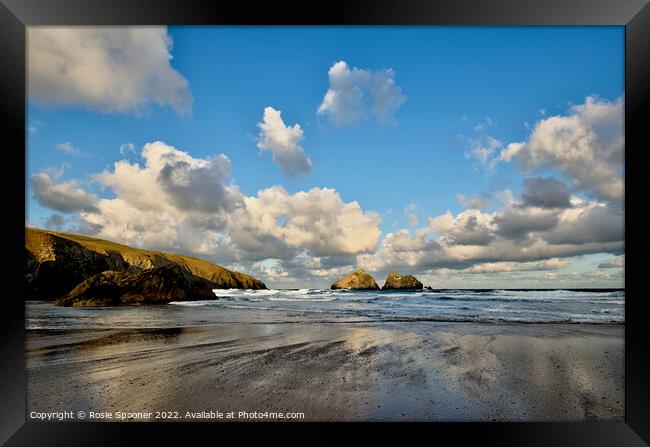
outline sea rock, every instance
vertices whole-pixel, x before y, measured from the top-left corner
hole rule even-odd
[[[229,270],[223,267],[200,259],[182,255],[135,248],[113,242],[81,235],[26,228],[25,235],[26,264],[25,269],[25,298],[36,300],[53,300],[63,297],[81,282],[103,271],[130,272],[140,272],[164,266],[177,265],[184,269],[192,275],[209,281],[213,289],[233,288],[250,289],[266,289],[265,284],[252,276]]]
[[[384,290],[394,290],[398,289],[419,290],[423,289],[423,284],[412,275],[406,275],[402,276],[396,272],[390,272],[386,279],[384,286],[381,288]]]
[[[359,269],[354,272],[342,278],[331,285],[331,289],[346,289],[369,290],[375,290],[380,288],[372,276],[362,269]]]
[[[185,301],[218,299],[212,291],[211,282],[193,275],[179,265],[172,264],[164,266],[138,272],[120,271],[105,271],[90,277],[79,284],[63,298],[56,300],[55,304],[62,306],[89,307],[127,305],[158,304],[165,304],[171,301]]]

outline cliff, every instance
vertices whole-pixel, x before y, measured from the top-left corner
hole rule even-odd
[[[209,300],[216,298],[212,290],[212,284],[208,281],[191,274],[176,264],[171,264],[165,266],[137,272],[123,271],[105,271],[92,276],[79,284],[63,298],[57,299],[56,304],[63,306],[78,306],[88,307],[126,305],[165,304],[174,301]]]
[[[193,257],[156,251],[140,249],[104,240],[81,235],[26,228],[25,236],[26,264],[25,276],[26,282],[26,298],[49,300],[61,298],[86,279],[105,271],[126,272],[140,272],[164,266],[176,265],[189,274],[208,281],[212,288],[266,289],[264,283],[249,275],[229,270],[221,266]]]

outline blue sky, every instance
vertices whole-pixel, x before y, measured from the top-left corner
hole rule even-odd
[[[186,80],[193,100],[188,114],[150,100],[141,106],[108,111],[81,99],[47,101],[51,90],[32,82],[28,102],[28,176],[63,168],[56,176],[58,183],[70,182],[101,199],[116,199],[115,190],[91,179],[94,174],[113,169],[113,163],[125,158],[118,148],[129,143],[136,149],[125,157],[142,165],[139,153],[144,144],[160,140],[200,160],[223,154],[230,158],[231,176],[220,180],[249,198],[274,185],[281,185],[290,195],[313,188],[334,188],[344,203],[356,201],[362,209],[379,213],[381,234],[377,244],[389,233],[405,228],[413,234],[427,219],[450,211],[454,217],[468,208],[458,201],[458,195],[491,197],[483,212],[497,212],[502,204],[493,198],[500,191],[508,190],[515,196],[521,195],[523,179],[533,175],[533,169],[522,169],[515,163],[499,163],[492,168],[471,154],[472,144],[483,144],[491,138],[500,142],[491,158],[512,142],[525,142],[537,123],[551,116],[570,116],[572,106],[583,104],[590,95],[612,104],[624,94],[624,28],[618,27],[168,27],[167,34],[173,41],[171,67]],[[405,101],[391,111],[392,121],[387,123],[367,114],[358,122],[337,125],[328,114],[316,113],[328,88],[328,70],[339,60],[372,74],[389,69]],[[288,178],[269,153],[258,148],[259,127],[266,106],[279,111],[286,126],[300,125],[304,135],[299,144],[312,163],[310,170]],[[534,176],[553,176],[565,182],[576,196],[595,200],[588,187],[580,188],[572,170],[543,163],[535,168]],[[57,208],[28,190],[28,223],[41,227]],[[571,257],[574,271],[621,254],[606,250],[603,254],[589,253],[588,257]],[[245,257],[227,260],[216,255],[214,259],[230,265],[254,269]],[[411,206],[421,218],[415,225],[409,221],[405,208]],[[265,267],[291,262],[289,257],[266,262]],[[62,214],[71,229],[77,214]],[[67,142],[77,150],[67,152],[56,147]],[[603,280],[608,284],[621,284],[619,278]]]

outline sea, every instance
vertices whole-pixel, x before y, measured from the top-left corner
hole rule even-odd
[[[411,291],[370,291],[311,289],[279,289],[261,290],[215,289],[216,300],[175,302],[165,305],[86,308],[69,308],[41,302],[26,304],[26,329],[160,328],[183,327],[221,323],[263,323],[267,324],[286,323],[359,323],[424,321],[443,322],[515,323],[624,324],[625,291],[621,289],[555,289],[551,290],[529,289],[454,289]]]

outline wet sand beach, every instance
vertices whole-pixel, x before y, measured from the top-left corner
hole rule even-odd
[[[541,324],[440,322],[312,323],[223,323],[159,329],[28,329],[26,358],[28,387],[27,406],[29,411],[153,412],[151,419],[134,418],[130,420],[154,420],[155,411],[178,412],[179,420],[186,420],[186,412],[302,412],[309,421],[546,421],[623,420],[624,400],[624,324]]]

